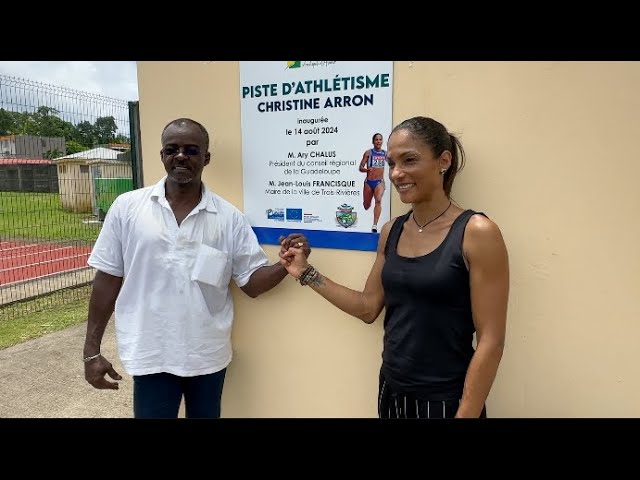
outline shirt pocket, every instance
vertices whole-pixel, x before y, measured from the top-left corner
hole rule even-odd
[[[220,250],[204,245],[200,244],[191,275],[191,281],[197,281],[220,288],[227,288],[230,281],[231,267],[228,252]]]

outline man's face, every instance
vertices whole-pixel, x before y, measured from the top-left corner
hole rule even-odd
[[[164,132],[161,139],[162,143],[161,158],[170,181],[180,184],[187,184],[195,181],[199,183],[204,166],[210,162],[210,154],[205,146],[205,139],[203,134],[197,126],[189,123],[179,125],[171,124]]]

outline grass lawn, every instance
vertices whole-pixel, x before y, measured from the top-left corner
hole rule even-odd
[[[33,300],[4,307],[0,307],[0,349],[4,348],[60,330],[84,322],[87,317],[87,311],[91,286],[85,286],[71,290],[66,290],[43,296]]]
[[[99,232],[99,223],[87,224],[83,222],[90,214],[79,214],[67,212],[62,209],[59,194],[40,193],[0,192],[0,237],[4,240],[12,239],[39,240],[81,240],[91,242],[95,241]]]

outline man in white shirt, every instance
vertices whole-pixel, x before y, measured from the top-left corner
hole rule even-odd
[[[118,389],[118,383],[105,379],[106,374],[116,381],[122,378],[100,353],[100,346],[107,323],[114,310],[118,351],[124,368],[134,379],[134,417],[139,418],[176,418],[183,395],[187,417],[216,418],[220,416],[220,404],[226,368],[232,359],[231,333],[234,311],[229,286],[231,279],[248,295],[254,298],[279,284],[288,273],[278,262],[271,266],[245,216],[231,204],[206,188],[201,179],[202,170],[210,161],[208,132],[201,124],[191,119],[182,118],[170,122],[163,131],[161,156],[167,175],[156,185],[121,194],[110,207],[88,263],[97,270],[89,306],[88,323],[84,349],[85,378],[94,387],[100,389]],[[306,238],[299,233],[281,239],[283,250],[294,244],[310,252]]]

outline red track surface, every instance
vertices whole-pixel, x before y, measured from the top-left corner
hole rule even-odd
[[[0,242],[0,285],[4,286],[11,283],[32,279],[43,276],[86,267],[91,248],[86,246],[79,247],[50,244],[33,244],[17,242]]]

